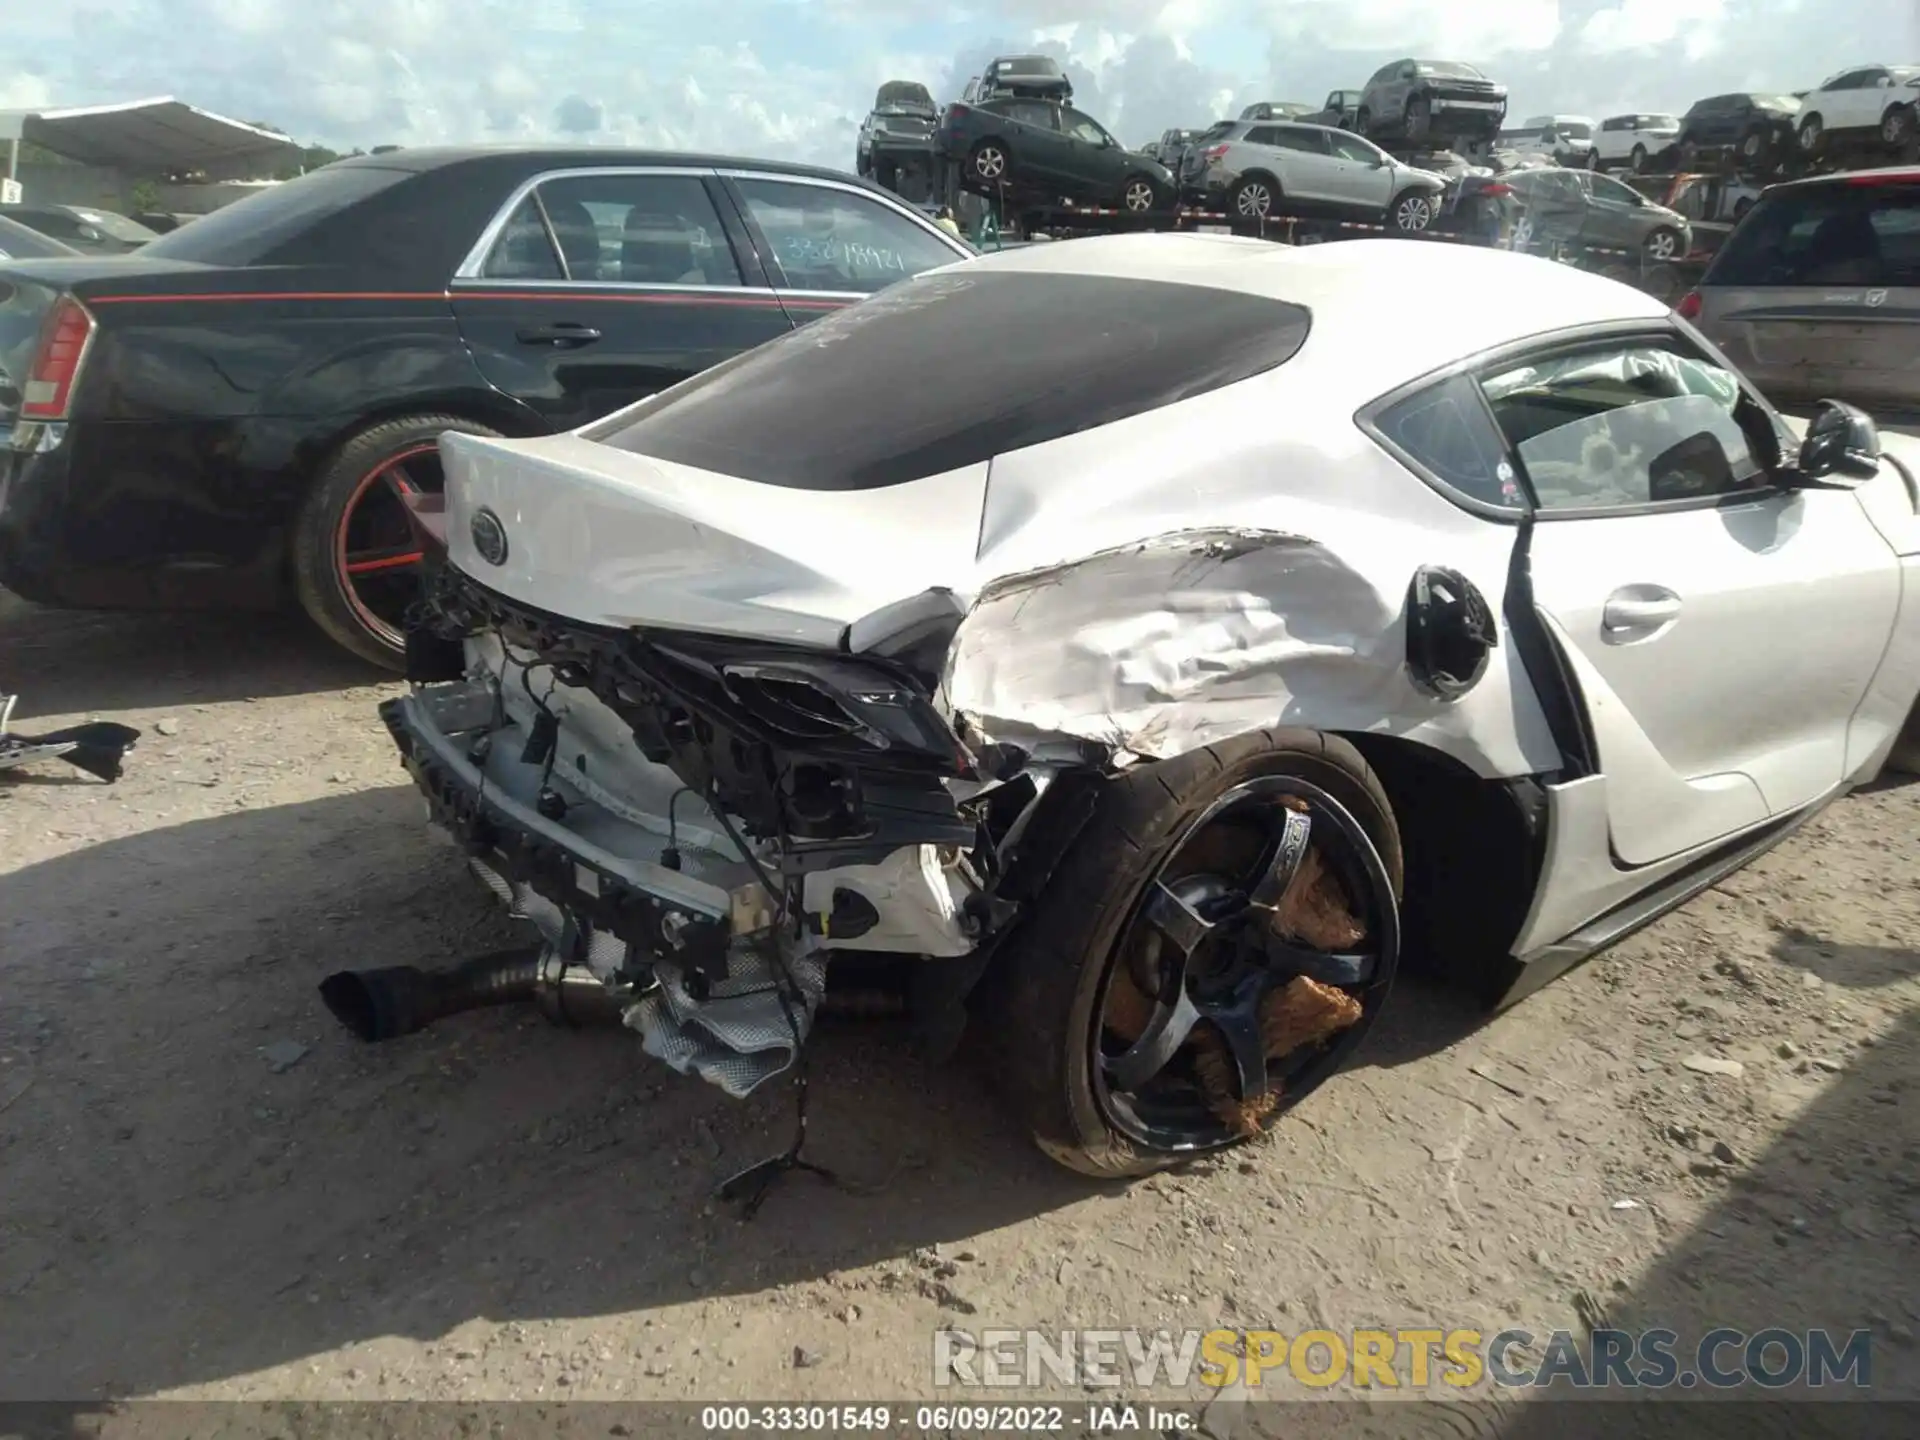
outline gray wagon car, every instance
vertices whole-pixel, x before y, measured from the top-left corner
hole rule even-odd
[[[1803,410],[1828,397],[1847,400],[1903,425],[1920,420],[1920,168],[1903,167],[1816,177],[1768,188],[1720,248],[1697,289],[1682,300],[1679,312],[1698,326],[1779,405]]]

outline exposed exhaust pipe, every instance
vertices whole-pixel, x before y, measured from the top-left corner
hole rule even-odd
[[[452,967],[432,971],[405,965],[367,971],[338,971],[321,982],[320,991],[328,1010],[363,1042],[378,1042],[414,1033],[445,1017],[473,1010],[533,1000],[554,1023],[575,1027],[617,1022],[625,1001],[584,967],[569,964],[550,947],[542,945],[484,954]]]

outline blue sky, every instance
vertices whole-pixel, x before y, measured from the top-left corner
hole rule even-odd
[[[1224,0],[520,0],[17,0],[0,0],[0,109],[108,103],[164,94],[334,146],[557,138],[702,149],[850,165],[854,130],[882,80],[915,78],[949,99],[992,53],[1040,49],[1066,62],[1082,104],[1132,144],[1170,127],[1202,125],[1254,98],[1316,100],[1404,54],[1471,60],[1510,86],[1514,114],[1683,108],[1700,95],[1735,89],[1807,90],[1841,67],[1877,60],[1920,63],[1915,0]]]

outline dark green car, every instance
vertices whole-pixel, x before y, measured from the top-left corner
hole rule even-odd
[[[1173,173],[1156,158],[1125,148],[1097,121],[1072,106],[1044,99],[1000,95],[975,103],[954,102],[946,110],[937,139],[940,152],[957,163],[963,185],[979,193],[1036,203],[1065,198],[1081,204],[1143,213],[1170,205],[1177,190]]]

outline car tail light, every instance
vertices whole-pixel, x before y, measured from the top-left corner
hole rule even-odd
[[[1920,181],[1920,172],[1908,169],[1885,173],[1865,172],[1847,176],[1846,183],[1858,186],[1906,185]]]
[[[970,113],[970,106],[957,101],[950,103],[946,112],[946,120],[952,120],[962,118]]]
[[[1699,291],[1688,291],[1675,308],[1680,318],[1691,321],[1699,317],[1703,308],[1703,301]]]
[[[1201,159],[1205,162],[1210,164],[1224,158],[1228,151],[1228,145],[1222,144],[1212,146],[1201,152]]]
[[[76,382],[95,327],[93,317],[77,300],[65,295],[58,300],[42,326],[38,347],[24,384],[19,415],[22,420],[60,420],[66,416]]]
[[[1482,187],[1480,194],[1488,196],[1507,196],[1514,193],[1513,187],[1503,183],[1492,183]]]

